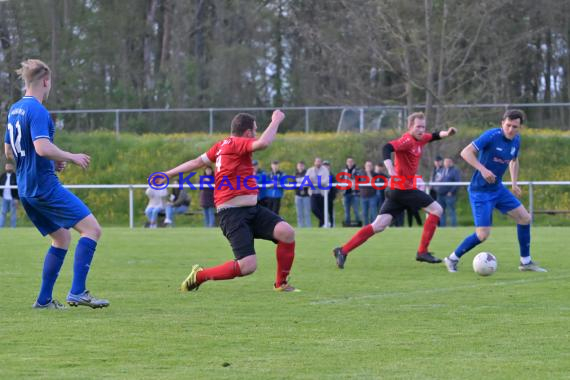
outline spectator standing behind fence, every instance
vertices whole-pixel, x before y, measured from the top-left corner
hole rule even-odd
[[[257,160],[252,160],[253,170],[253,174],[256,178],[256,182],[258,186],[258,202],[261,206],[268,207],[267,200],[267,189],[265,185],[267,181],[266,175],[264,171],[260,168]]]
[[[376,190],[377,198],[377,213],[379,213],[381,207],[385,199],[385,190],[388,185],[388,180],[390,177],[382,163],[377,163],[374,167],[374,172],[378,175],[384,176],[376,181],[377,185],[381,189]]]
[[[145,193],[149,199],[149,201],[146,207],[145,212],[148,222],[148,228],[157,228],[157,223],[158,215],[160,211],[164,211],[165,209],[166,200],[168,196],[168,190],[164,189],[159,190],[148,187]]]
[[[2,191],[2,208],[0,218],[0,228],[3,228],[6,220],[7,214],[10,213],[10,226],[15,229],[17,220],[17,211],[19,199],[17,188],[11,189],[7,186],[17,186],[16,175],[14,169],[14,165],[8,162],[5,166],[5,172],[0,177],[0,186],[3,186]]]
[[[329,223],[330,227],[335,227],[334,208],[334,201],[336,198],[337,193],[337,189],[335,186],[331,186],[329,190],[328,197],[327,196],[328,205]],[[322,165],[329,170],[329,185],[335,182],[336,175],[331,171],[331,165],[329,161],[325,160]]]
[[[319,227],[324,226],[324,201],[323,192],[320,188],[328,187],[330,173],[328,169],[323,166],[321,158],[316,157],[314,161],[314,166],[307,170],[307,175],[314,189],[309,189],[311,208],[311,210],[315,216],[319,221]]]
[[[200,193],[200,206],[202,207],[204,216],[204,226],[210,228],[215,227],[215,214],[214,191],[214,175],[213,171],[211,167],[206,167],[203,173],[204,176],[207,176],[212,178],[211,182],[212,184],[211,188],[204,186]]]
[[[343,225],[351,227],[351,208],[353,209],[355,218],[356,225],[361,225],[360,210],[359,211],[360,201],[360,192],[356,188],[354,184],[355,182],[354,177],[360,174],[352,157],[348,157],[346,160],[346,167],[343,171],[348,174],[342,176],[342,178],[350,179],[353,184],[352,188],[347,188],[344,192],[343,199],[345,215]]]
[[[370,186],[364,186],[360,188],[360,196],[362,207],[362,211],[363,221],[365,225],[367,225],[374,221],[378,213],[378,204],[377,191],[374,187]],[[364,172],[360,174],[368,177],[368,183],[372,183],[372,179],[378,174],[373,171],[373,163],[370,161],[366,161],[364,167]]]
[[[281,179],[284,174],[279,168],[279,161],[275,160],[271,162],[271,171],[268,176],[268,183],[272,185],[267,188],[266,192],[267,196],[267,207],[271,210],[276,214],[279,215],[281,200],[284,194],[284,190],[281,186]]]
[[[439,203],[442,207],[444,212],[440,220],[440,226],[445,227],[447,216],[450,216],[450,222],[452,227],[457,227],[456,208],[457,192],[458,186],[451,185],[449,186],[436,186],[438,204]],[[454,165],[453,159],[449,158],[445,158],[440,182],[461,182],[461,177],[460,172]]]
[[[438,155],[435,159],[433,163],[433,168],[429,179],[430,183],[437,182],[441,182],[441,178],[443,171],[443,159],[442,157]],[[429,190],[429,194],[433,199],[437,199],[437,188],[432,185],[430,185]]]
[[[309,192],[309,187],[307,186],[296,188],[295,193],[295,202],[297,214],[297,221],[298,227],[305,228],[311,227],[311,215],[310,217],[311,208]],[[296,178],[297,186],[301,185],[305,177],[307,172],[304,161],[300,161],[297,163],[295,176]]]

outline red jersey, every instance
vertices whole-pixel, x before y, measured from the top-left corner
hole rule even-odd
[[[257,183],[253,171],[252,158],[254,138],[237,137],[233,136],[220,141],[212,146],[206,153],[202,155],[202,160],[207,163],[215,163],[215,182],[214,199],[216,208],[236,196],[249,195],[258,195]]]
[[[414,189],[414,177],[417,173],[417,171],[422,152],[422,147],[431,141],[432,141],[432,133],[424,133],[420,141],[416,140],[413,136],[408,133],[406,133],[397,139],[389,142],[393,147],[395,151],[395,167],[396,175],[405,178],[404,189],[409,190]]]

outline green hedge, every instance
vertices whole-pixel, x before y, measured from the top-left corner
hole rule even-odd
[[[92,156],[91,167],[85,171],[71,165],[60,177],[64,184],[144,184],[149,174],[156,171],[163,171],[203,153],[215,142],[226,136],[199,134],[161,135],[157,134],[137,135],[123,134],[117,139],[114,134],[106,132],[78,133],[57,132],[56,142],[61,148],[75,152],[84,152]],[[395,130],[363,134],[289,134],[279,135],[274,144],[267,150],[255,153],[254,157],[259,160],[263,169],[269,169],[271,160],[278,159],[281,163],[281,170],[293,174],[297,160],[303,160],[311,167],[315,155],[331,161],[333,170],[337,172],[343,169],[346,157],[352,156],[361,167],[364,160],[381,161],[381,148],[388,141],[397,136]],[[557,131],[527,130],[524,133],[520,160],[521,164],[520,180],[570,180],[570,134]],[[103,224],[128,225],[128,192],[124,190],[75,190],[77,194],[86,202]],[[464,181],[468,180],[472,172],[459,157],[460,150],[482,131],[465,126],[456,137],[430,144],[425,149],[420,172],[428,180],[432,160],[437,155],[453,157],[462,171]],[[542,187],[535,190],[535,209],[559,209],[570,210],[570,187]],[[471,214],[465,191],[461,191],[458,207],[459,223],[471,225]],[[282,203],[283,217],[292,222],[296,222],[293,191],[287,191]],[[137,190],[135,194],[136,224],[141,226],[144,222],[143,210],[146,204],[144,190]],[[535,220],[541,224],[570,224],[569,218],[562,216],[540,216]],[[200,216],[191,218],[178,216],[179,224],[201,224]],[[338,198],[335,204],[336,220],[340,225],[343,209],[341,202]],[[192,199],[192,209],[199,210],[198,192],[190,192]],[[497,224],[505,223],[504,218],[496,217]]]

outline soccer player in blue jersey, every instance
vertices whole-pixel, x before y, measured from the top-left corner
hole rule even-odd
[[[501,127],[489,130],[484,133],[462,150],[461,157],[475,169],[468,191],[476,229],[475,233],[467,237],[444,261],[449,272],[457,272],[457,268],[460,258],[466,253],[487,239],[490,234],[492,223],[492,213],[495,208],[514,219],[517,224],[517,231],[520,249],[520,263],[519,270],[524,271],[544,272],[548,271],[532,261],[530,254],[530,230],[531,216],[525,208],[517,198],[521,195],[521,190],[517,184],[519,168],[520,131],[524,122],[524,113],[520,110],[507,110],[503,116]],[[502,178],[508,166],[512,183],[511,187],[512,193],[502,184]]]
[[[45,256],[40,293],[32,308],[43,309],[61,309],[66,307],[52,297],[53,288],[68,249],[71,238],[69,228],[73,228],[81,234],[75,252],[73,283],[66,302],[73,307],[81,305],[96,308],[109,306],[108,300],[94,298],[86,288],[86,280],[101,231],[98,221],[80,199],[61,185],[55,172],[63,170],[67,162],[71,162],[85,169],[89,166],[90,158],[87,154],[75,154],[61,150],[53,143],[55,128],[49,113],[42,103],[48,97],[51,87],[51,72],[49,67],[40,60],[30,59],[25,61],[17,72],[24,81],[26,89],[25,96],[10,107],[4,146],[7,158],[15,160],[17,167],[18,190],[21,202],[28,216],[43,236],[50,235],[52,243]]]

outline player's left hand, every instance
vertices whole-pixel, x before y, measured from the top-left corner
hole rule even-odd
[[[447,135],[448,137],[451,136],[455,135],[457,133],[457,129],[453,127],[449,127],[447,131]]]
[[[61,172],[66,168],[67,162],[65,161],[56,161],[55,164],[55,169],[57,172]]]
[[[521,188],[517,185],[512,185],[511,189],[512,191],[516,197],[520,197],[522,193],[522,192]]]

